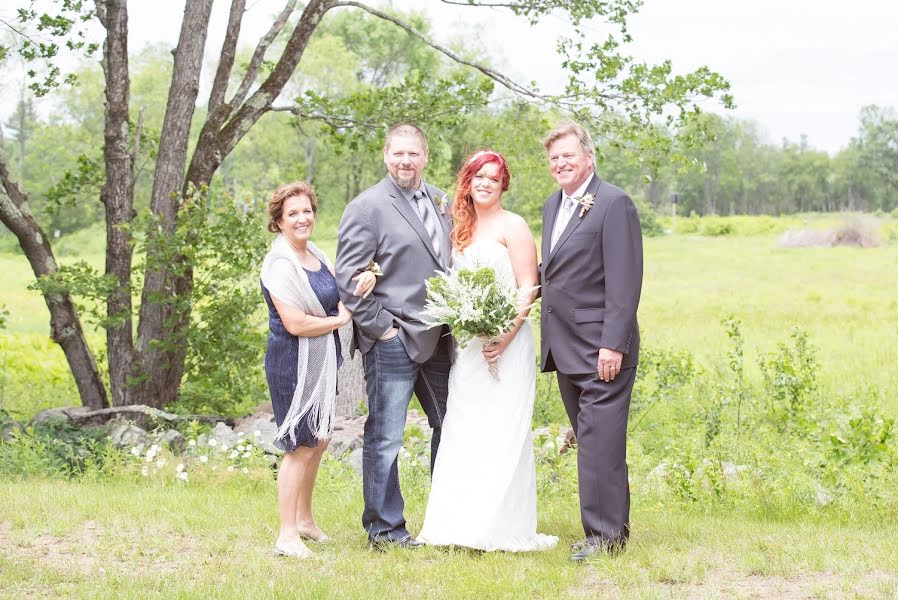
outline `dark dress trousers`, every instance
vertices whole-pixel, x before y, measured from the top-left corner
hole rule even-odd
[[[547,199],[543,213],[542,259],[540,270],[542,304],[541,315],[541,363],[543,371],[556,371],[561,395],[577,439],[579,491],[582,522],[587,540],[605,544],[623,544],[629,535],[629,489],[626,459],[626,433],[630,399],[638,361],[639,333],[636,315],[641,291],[643,265],[641,229],[635,205],[625,192],[593,175],[586,191],[594,195],[594,205],[581,216],[578,205],[554,247],[549,246],[562,195],[560,189]],[[621,371],[612,382],[602,382],[598,377],[597,362],[600,347],[623,352]]]

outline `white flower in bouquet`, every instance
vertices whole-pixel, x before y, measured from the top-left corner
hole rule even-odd
[[[524,298],[533,288],[519,290],[498,278],[495,271],[489,267],[470,268],[451,269],[427,280],[427,298],[422,317],[424,323],[433,326],[447,324],[461,347],[465,347],[475,337],[487,343],[511,329],[520,313],[530,307],[524,302]],[[498,370],[495,364],[490,364],[490,371],[498,381]]]

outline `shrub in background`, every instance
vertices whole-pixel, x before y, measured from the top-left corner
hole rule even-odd
[[[643,236],[648,237],[656,237],[664,234],[664,230],[656,212],[652,208],[644,199],[638,198],[634,199],[635,204],[636,204]]]

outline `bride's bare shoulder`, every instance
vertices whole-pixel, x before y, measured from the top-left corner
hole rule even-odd
[[[508,211],[504,211],[503,220],[503,230],[506,239],[512,239],[524,237],[532,237],[529,227],[525,219],[521,216],[515,213]]]

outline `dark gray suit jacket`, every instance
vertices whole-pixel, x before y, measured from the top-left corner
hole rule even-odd
[[[450,241],[451,215],[448,203],[443,212],[434,204],[434,210],[442,228],[441,253],[438,259],[425,228],[416,210],[390,178],[386,177],[378,183],[364,191],[347,205],[340,222],[335,268],[338,287],[345,306],[353,313],[354,329],[353,349],[366,353],[380,336],[393,325],[399,327],[399,336],[410,358],[422,364],[435,352],[442,329],[426,327],[419,318],[426,299],[425,280],[448,267],[451,255]],[[372,259],[380,265],[384,275],[378,278],[373,292],[365,299],[351,295],[355,287],[352,277],[365,270]],[[444,195],[440,189],[425,183],[425,188],[431,201]]]
[[[639,332],[636,315],[641,291],[643,264],[641,228],[635,205],[625,192],[594,175],[586,190],[595,196],[595,205],[581,218],[578,206],[554,248],[550,253],[550,241],[561,198],[560,189],[546,200],[543,213],[542,260],[540,267],[542,305],[541,312],[542,371],[559,371],[566,374],[596,373],[599,348],[609,348],[623,352],[622,368],[635,366],[638,362]]]

